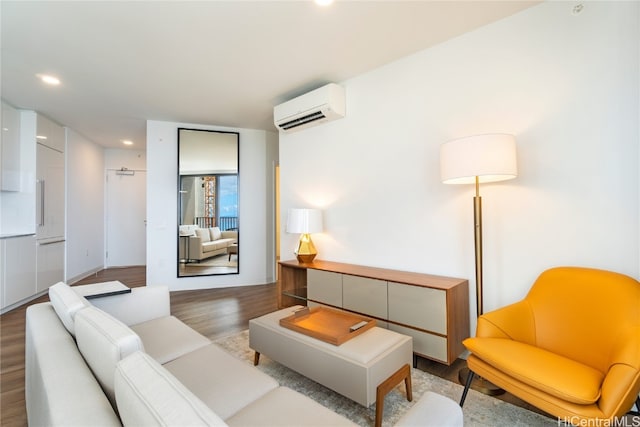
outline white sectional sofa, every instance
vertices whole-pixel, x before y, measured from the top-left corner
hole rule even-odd
[[[28,422],[30,426],[195,426],[199,425],[258,426],[307,425],[322,426],[353,426],[352,422],[299,393],[280,385],[273,379],[252,366],[235,358],[170,314],[169,293],[166,287],[133,288],[130,293],[87,300],[63,283],[58,283],[49,289],[50,302],[29,306],[26,316],[25,385]],[[429,393],[404,416],[399,425],[461,425],[462,413],[455,403],[443,397]],[[442,411],[444,401],[456,411]]]
[[[227,248],[232,245],[238,242],[238,231],[222,231],[216,226],[211,228],[198,228],[194,230],[194,235],[190,236],[188,240],[189,244],[188,253],[189,260],[195,260],[199,261],[214,256],[227,253]]]

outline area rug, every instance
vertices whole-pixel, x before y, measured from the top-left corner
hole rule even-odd
[[[261,355],[259,369],[277,380],[280,385],[286,386],[308,396],[324,406],[348,418],[360,426],[373,426],[375,419],[375,404],[367,408],[358,404],[278,363],[271,360],[266,355]],[[477,392],[470,389],[464,407],[464,426],[520,426],[525,427],[558,425],[557,421]],[[403,382],[385,397],[383,427],[391,426],[428,390],[448,397],[458,402],[462,393],[463,387],[420,370],[412,369],[413,402],[407,401]],[[216,343],[230,353],[247,363],[253,365],[254,352],[248,346],[248,330],[215,340]]]

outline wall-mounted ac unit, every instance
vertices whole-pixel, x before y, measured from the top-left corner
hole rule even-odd
[[[292,132],[344,117],[346,112],[345,103],[345,91],[343,87],[333,83],[331,83],[288,101],[274,107],[274,122],[277,128],[283,132]]]

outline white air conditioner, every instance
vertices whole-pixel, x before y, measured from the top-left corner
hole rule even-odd
[[[274,107],[274,123],[279,130],[285,132],[291,132],[303,129],[323,123],[345,117],[345,91],[343,87],[333,83],[331,83]]]

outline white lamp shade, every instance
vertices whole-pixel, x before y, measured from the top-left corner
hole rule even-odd
[[[323,227],[322,220],[322,214],[320,210],[316,209],[293,208],[288,210],[286,230],[289,233],[298,233],[305,234],[322,232]]]
[[[517,177],[516,145],[515,136],[507,134],[486,134],[462,138],[449,141],[441,145],[440,154],[441,180],[446,184],[474,184],[477,176],[480,183],[501,181]]]

